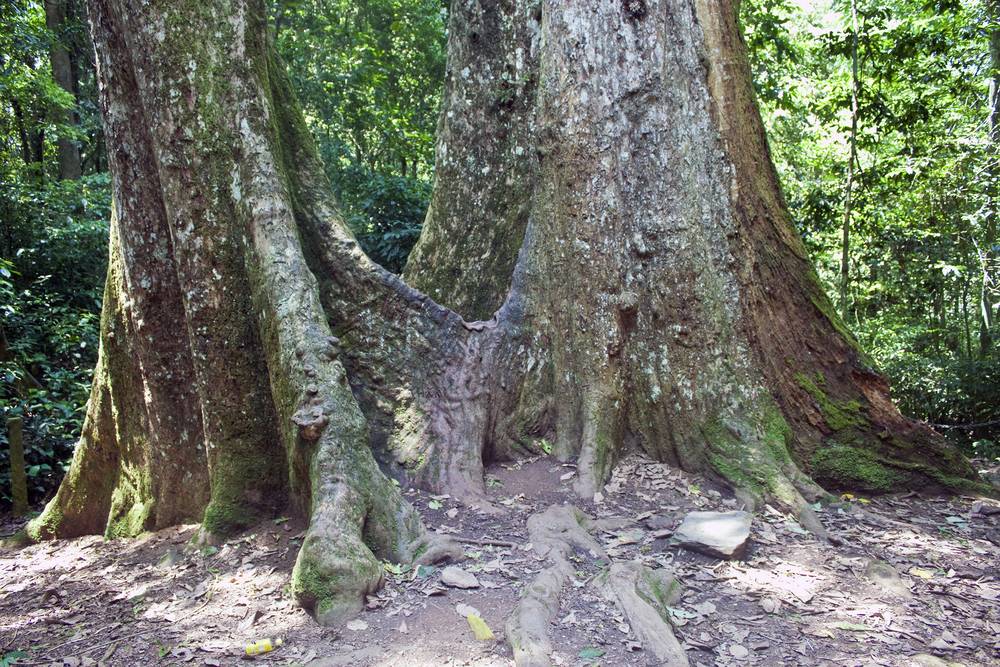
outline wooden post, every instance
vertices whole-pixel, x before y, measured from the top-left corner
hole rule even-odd
[[[11,494],[13,502],[13,515],[22,516],[26,514],[28,509],[27,494],[27,481],[25,469],[24,450],[22,434],[22,422],[20,417],[12,417],[7,420],[8,441],[10,452],[10,464]]]

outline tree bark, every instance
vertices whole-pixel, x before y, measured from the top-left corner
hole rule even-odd
[[[850,5],[851,17],[851,123],[849,138],[849,149],[845,187],[842,229],[841,258],[839,295],[839,310],[842,321],[847,322],[849,315],[848,305],[850,278],[850,243],[855,165],[857,161],[857,136],[859,113],[858,33],[857,11],[856,2],[852,0]]]
[[[546,436],[560,458],[578,458],[580,494],[592,495],[628,448],[727,480],[750,502],[765,498],[799,512],[819,532],[806,504],[824,492],[803,471],[834,483],[880,491],[907,485],[974,485],[974,471],[930,430],[902,418],[823,294],[786,213],[755,104],[733,6],[697,0],[560,2],[454,3],[448,98],[443,114],[437,190],[422,249],[408,272],[431,285],[439,276],[463,276],[470,284],[435,287],[475,313],[501,303],[490,320],[468,321],[365,258],[337,211],[320,161],[269,37],[263,0],[206,0],[197,4],[89,0],[116,203],[100,356],[84,431],[67,479],[28,533],[34,538],[129,533],[200,517],[204,540],[227,534],[287,505],[311,519],[292,579],[296,596],[324,624],[354,614],[381,579],[381,559],[436,559],[452,548],[430,537],[389,476],[454,495],[489,510],[482,479],[483,461],[510,457]],[[502,85],[504,65],[480,58],[485,48],[512,58],[516,84]],[[448,236],[471,252],[449,253],[441,243]],[[491,104],[492,86],[501,86],[504,104]]]
[[[101,350],[83,433],[65,482],[27,533],[35,539],[89,533],[130,534],[192,519],[202,519],[203,540],[230,533],[288,504],[312,517],[297,564],[294,587],[300,601],[328,623],[360,609],[363,596],[381,582],[380,558],[409,559],[417,548],[435,554],[417,516],[377,466],[368,443],[368,428],[346,378],[307,256],[350,264],[350,271],[371,273],[375,288],[404,293],[403,307],[424,308],[420,301],[365,259],[330,203],[329,189],[287,82],[269,44],[263,3],[219,0],[196,6],[96,0],[88,4],[101,84],[101,107],[109,142],[114,201],[109,270],[102,323]],[[357,281],[348,284],[355,299],[365,296]],[[301,244],[304,237],[323,239],[314,246]]]
[[[796,506],[819,491],[802,477],[803,469],[824,483],[875,489],[899,484],[950,483],[968,475],[967,465],[930,430],[903,417],[890,402],[887,385],[845,327],[823,292],[787,214],[752,91],[748,62],[731,3],[681,2],[576,3],[524,1],[491,10],[471,1],[452,6],[446,93],[439,129],[435,192],[423,234],[404,272],[415,285],[469,317],[483,317],[511,288],[505,308],[523,313],[532,358],[514,434],[554,435],[560,457],[577,456],[595,472],[581,475],[583,491],[596,485],[625,444],[691,469],[713,470],[758,495],[779,495]],[[498,73],[506,63],[522,85],[509,90]]]
[[[432,298],[471,319],[489,319],[505,299],[531,209],[533,182],[538,173],[535,120],[543,3],[509,0],[502,2],[453,2],[449,15],[447,64],[444,88],[444,101],[437,128],[435,184],[423,231],[408,260],[404,275],[406,281]]]
[[[25,165],[29,165],[33,161],[32,148],[27,127],[27,120],[21,104],[15,97],[11,101],[11,105],[20,142],[21,158]]]
[[[24,516],[28,509],[28,499],[27,480],[25,467],[24,446],[22,434],[22,422],[20,417],[10,417],[6,419],[7,436],[9,451],[10,483],[10,491],[12,502],[12,515],[16,517]]]
[[[50,62],[53,78],[58,86],[76,98],[76,83],[70,53],[65,41],[65,31],[68,15],[68,0],[45,0],[46,26],[53,36],[53,40],[50,46]],[[60,131],[57,138],[58,173],[60,180],[75,180],[81,177],[81,159],[78,144],[71,138]],[[76,115],[74,111],[57,106],[51,114],[54,123],[65,126],[76,125]]]
[[[993,344],[994,308],[994,296],[997,290],[997,279],[996,274],[999,254],[996,249],[998,224],[1000,217],[1000,0],[990,0],[987,4],[987,11],[993,26],[989,34],[990,70],[988,105],[988,146],[987,157],[990,166],[988,170],[986,218],[980,257],[982,268],[982,284],[980,298],[980,355],[987,356]]]

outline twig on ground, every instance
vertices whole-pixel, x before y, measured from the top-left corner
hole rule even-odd
[[[10,647],[14,646],[18,635],[20,631],[20,628],[16,628],[14,632],[12,637],[4,644],[3,652],[7,652]]]
[[[498,546],[510,548],[517,548],[518,545],[512,542],[492,539],[482,539],[468,538],[455,536],[453,539],[457,542],[485,546]]]
[[[80,654],[88,653],[96,649],[103,648],[113,643],[135,638],[155,631],[152,629],[148,629],[133,634],[115,638],[110,640],[92,645],[79,651]],[[84,638],[81,638],[47,649],[47,653],[40,656],[33,662],[18,662],[17,666],[30,666],[47,665],[50,661],[54,659],[52,652],[69,644]]]
[[[47,652],[43,656],[43,657],[57,650],[92,637],[116,625],[117,624],[111,624],[106,626],[105,626],[94,632],[90,633],[85,636],[75,638],[54,646],[43,649]],[[19,663],[22,664],[29,664],[27,663]]]

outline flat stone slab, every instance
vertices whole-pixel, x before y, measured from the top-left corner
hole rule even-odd
[[[480,584],[475,575],[455,566],[448,566],[443,569],[441,576],[441,582],[446,586],[462,589],[472,589],[479,588]]]
[[[752,514],[743,511],[713,512],[689,512],[672,537],[681,547],[715,557],[730,560],[743,558],[748,547]]]

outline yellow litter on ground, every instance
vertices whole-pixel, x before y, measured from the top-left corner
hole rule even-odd
[[[477,640],[486,641],[495,639],[494,634],[484,620],[479,615],[471,614],[466,617],[469,625],[473,632],[473,633]]]

